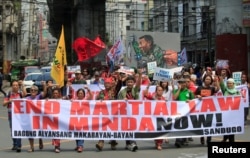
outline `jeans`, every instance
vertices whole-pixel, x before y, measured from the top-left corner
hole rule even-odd
[[[77,147],[82,146],[83,148],[84,140],[76,140],[76,145]]]
[[[20,149],[22,145],[21,142],[21,138],[12,138],[13,146],[16,147],[20,147]],[[11,112],[8,112],[8,119],[11,132],[11,137],[12,135],[12,119]]]

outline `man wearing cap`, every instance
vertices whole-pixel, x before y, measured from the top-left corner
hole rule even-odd
[[[179,101],[188,101],[194,99],[194,95],[187,87],[187,80],[184,78],[182,78],[178,80],[178,89],[175,89],[173,92],[173,99]],[[175,146],[178,148],[180,148],[182,144],[183,145],[187,144],[188,142],[186,138],[177,138],[175,142]]]
[[[70,82],[73,84],[87,84],[87,83],[82,77],[81,72],[82,71],[79,70],[75,71],[75,78]]]
[[[100,75],[101,74],[97,71],[95,71],[94,76],[94,78],[89,82],[92,84],[104,84],[104,82]]]

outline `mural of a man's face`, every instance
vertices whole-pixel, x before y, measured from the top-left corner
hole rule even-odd
[[[151,42],[147,41],[143,38],[141,39],[139,39],[139,47],[143,53],[146,53],[150,50],[151,46]]]

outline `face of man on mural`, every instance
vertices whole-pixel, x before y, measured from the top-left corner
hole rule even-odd
[[[146,53],[150,50],[151,46],[151,42],[145,40],[145,38],[141,38],[140,40],[139,38],[139,47],[143,53]]]

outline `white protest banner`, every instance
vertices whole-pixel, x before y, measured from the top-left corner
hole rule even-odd
[[[82,70],[81,69],[80,65],[75,65],[73,66],[67,66],[67,70],[70,72],[74,72],[78,70]]]
[[[184,66],[181,66],[173,68],[169,69],[174,73],[177,73],[182,71],[183,67]]]
[[[197,136],[214,136],[234,134],[240,134],[244,133],[244,107],[242,106],[242,100],[240,96],[229,96],[225,97],[207,97],[201,100],[195,99],[188,102],[178,101],[154,101],[132,100],[127,101],[121,100],[104,101],[64,100],[35,100],[17,99],[12,102],[12,138],[35,138],[58,139],[110,140],[149,140],[166,137],[171,138]],[[233,121],[227,121],[233,119]]]
[[[183,69],[182,65],[181,67],[177,67],[169,69],[166,69],[158,67],[155,68],[155,72],[153,78],[153,80],[162,81],[170,81],[173,77],[174,73],[181,72],[182,68]]]
[[[241,78],[242,72],[234,72],[233,71],[232,76],[235,82],[235,85],[240,85],[241,83]]]
[[[155,70],[154,77],[153,75],[153,80],[162,81],[168,81],[172,79],[173,77],[173,71],[172,73],[171,69],[166,69],[158,67],[156,67]]]
[[[156,61],[152,62],[148,62],[147,65],[148,74],[153,74],[155,71],[155,67],[156,69],[157,65]]]
[[[120,69],[118,69],[118,72],[123,73],[130,75],[133,75],[134,73],[134,69],[126,66],[120,66]]]

